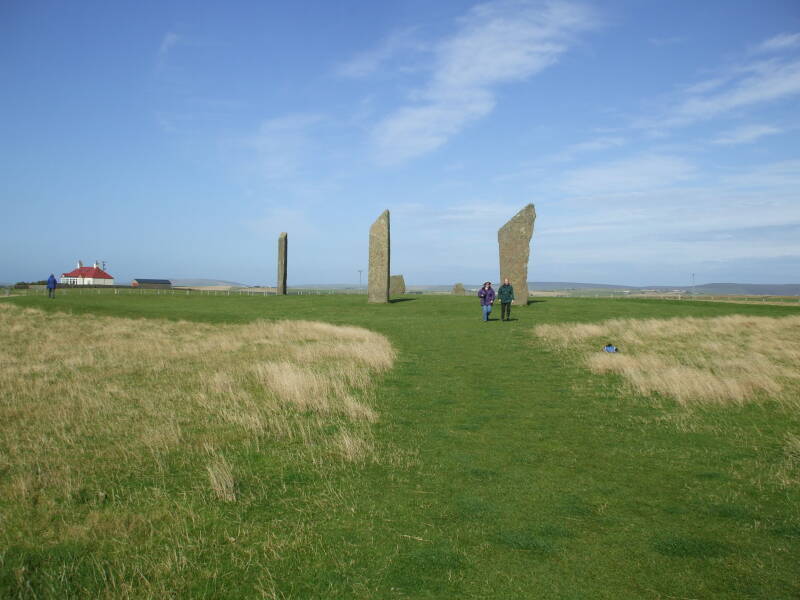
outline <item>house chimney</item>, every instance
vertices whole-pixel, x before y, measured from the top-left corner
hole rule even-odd
[[[77,266],[78,268],[82,268],[83,266],[83,264],[81,260],[78,260],[77,262]]]
[[[94,263],[93,267],[95,268],[99,268],[99,262],[96,260]]]

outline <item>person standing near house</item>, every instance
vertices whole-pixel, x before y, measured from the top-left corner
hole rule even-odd
[[[510,283],[508,278],[503,279],[503,285],[498,289],[497,294],[501,303],[501,320],[508,321],[510,320],[510,312],[511,306],[515,298],[513,287]]]
[[[491,286],[491,282],[487,281],[484,284],[478,292],[482,308],[483,319],[484,323],[489,321],[489,315],[492,309],[492,305],[495,299],[495,291]]]
[[[57,281],[53,273],[51,273],[47,281],[48,297],[55,299],[55,290],[57,286]]]

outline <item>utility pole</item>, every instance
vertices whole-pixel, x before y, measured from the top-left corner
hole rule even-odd
[[[692,295],[696,295],[695,282],[695,273],[691,273],[691,285],[692,289],[691,293]]]
[[[361,289],[362,285],[362,274],[363,270],[359,269],[358,271],[359,275],[359,290]]]

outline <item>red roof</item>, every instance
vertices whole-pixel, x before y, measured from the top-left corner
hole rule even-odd
[[[113,277],[101,269],[96,267],[80,267],[70,272],[61,274],[64,277],[77,277],[84,278],[107,279],[113,279]]]

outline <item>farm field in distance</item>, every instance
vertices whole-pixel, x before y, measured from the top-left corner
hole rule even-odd
[[[800,353],[796,342],[800,307],[630,298],[538,298],[512,312],[513,321],[482,323],[476,298],[409,294],[387,305],[370,305],[359,295],[250,296],[66,294],[51,300],[37,295],[0,300],[0,383],[0,598],[795,598],[800,596]],[[708,371],[726,382],[732,396],[702,396],[703,382],[671,398],[671,380],[606,362],[635,353],[639,364]],[[759,376],[739,367],[750,359],[775,368]],[[620,343],[621,355],[596,357],[606,340]],[[57,341],[76,339],[74,362]],[[64,352],[60,363],[38,363],[47,352]],[[81,322],[92,332],[92,344],[80,345]],[[102,345],[105,326],[120,345]],[[647,320],[647,326],[620,326],[626,319]],[[342,325],[286,324],[285,320]]]

